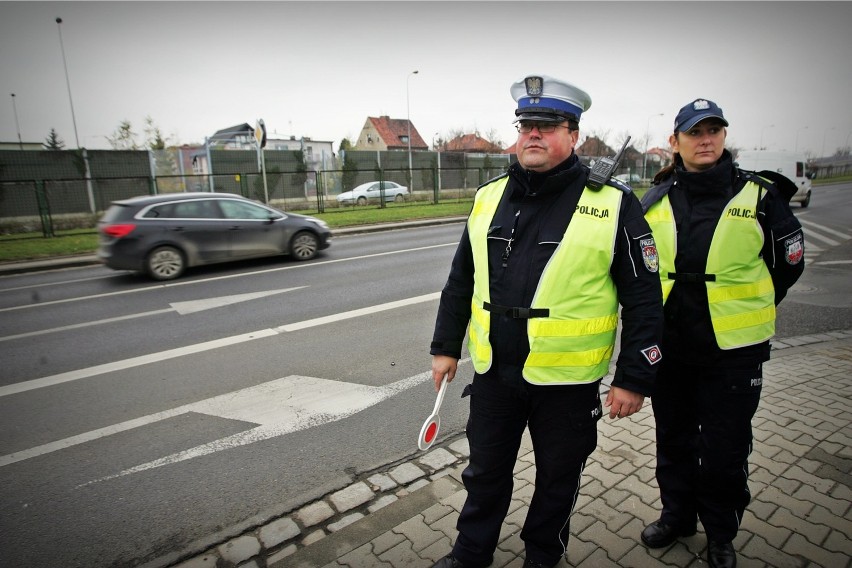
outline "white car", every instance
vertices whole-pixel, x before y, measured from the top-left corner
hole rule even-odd
[[[636,184],[641,182],[641,176],[636,173],[623,173],[613,177],[626,184],[631,185]]]
[[[339,205],[349,205],[353,204],[362,205],[366,205],[368,201],[379,201],[383,193],[385,202],[391,201],[400,202],[405,200],[409,194],[408,188],[391,181],[384,181],[382,182],[375,181],[362,184],[349,191],[341,193],[336,198]]]

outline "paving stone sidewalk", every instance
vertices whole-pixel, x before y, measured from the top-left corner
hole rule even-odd
[[[753,422],[755,443],[750,460],[752,499],[735,542],[740,568],[852,568],[852,448],[852,330],[773,341],[772,360],[765,365],[762,401]],[[469,452],[464,435],[445,441],[419,458],[359,481],[316,502],[209,549],[191,559],[156,565],[184,568],[373,568],[427,568],[449,551],[456,536],[455,523],[466,494],[459,478]],[[654,420],[649,402],[640,412],[628,419],[599,421],[599,444],[589,461],[571,524],[571,538],[566,559],[559,566],[587,567],[695,567],[706,566],[706,539],[699,523],[699,533],[664,549],[650,550],[640,543],[639,534],[646,524],[658,518],[660,503],[655,477]],[[532,495],[535,468],[530,439],[526,436],[516,465],[514,496],[495,557],[494,568],[522,568],[523,543],[518,536]]]

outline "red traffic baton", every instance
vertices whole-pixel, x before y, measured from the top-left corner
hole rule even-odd
[[[418,446],[420,450],[426,450],[433,444],[437,437],[440,426],[440,418],[439,411],[449,382],[445,377],[443,380],[438,392],[434,408],[431,414],[426,420],[423,425],[420,432],[418,442]]]

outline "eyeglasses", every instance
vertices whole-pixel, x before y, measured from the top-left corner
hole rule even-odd
[[[524,122],[523,122],[521,122],[516,125],[517,132],[525,134],[531,133],[535,127],[542,134],[554,133],[558,127],[563,127],[571,130],[570,125],[566,125],[555,123]]]

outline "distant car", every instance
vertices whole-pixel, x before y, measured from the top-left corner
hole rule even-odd
[[[381,182],[375,181],[362,184],[349,191],[339,194],[336,199],[340,205],[365,205],[370,201],[379,201],[383,192],[385,202],[391,201],[402,202],[409,196],[408,188],[391,181],[385,181]]]
[[[97,224],[100,239],[97,256],[107,266],[114,269],[142,272],[157,280],[170,280],[181,276],[188,267],[253,258],[280,255],[288,255],[298,260],[308,260],[330,245],[331,231],[324,221],[312,217],[284,212],[234,194],[204,192],[167,194],[137,197],[113,202]]]
[[[641,182],[641,176],[636,173],[623,173],[625,174],[620,174],[614,177],[626,184],[631,185]]]

